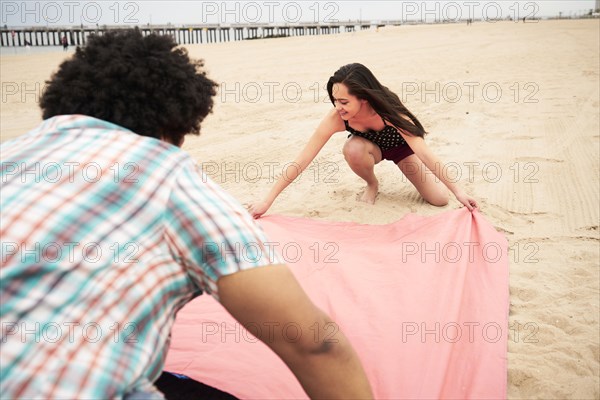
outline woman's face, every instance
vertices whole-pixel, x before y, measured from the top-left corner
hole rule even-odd
[[[354,96],[348,93],[348,89],[347,86],[341,83],[335,83],[332,88],[332,93],[334,100],[334,104],[337,111],[342,119],[347,120],[354,118],[361,110],[364,103],[366,103],[366,100],[361,100]]]

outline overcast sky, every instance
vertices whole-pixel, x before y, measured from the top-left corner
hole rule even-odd
[[[508,0],[486,1],[481,0],[439,1],[424,0],[412,1],[389,0],[385,1],[171,1],[118,1],[114,0],[78,1],[16,1],[4,0],[0,3],[1,25],[16,26],[35,26],[104,25],[119,25],[172,24],[177,25],[198,24],[273,23],[287,23],[308,22],[329,23],[352,20],[378,21],[383,20],[418,21],[428,22],[460,20],[468,18],[481,19],[537,17],[558,16],[559,12],[564,16],[575,16],[586,13],[597,5],[595,0],[547,0],[542,1]]]

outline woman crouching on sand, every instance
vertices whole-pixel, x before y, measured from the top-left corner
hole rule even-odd
[[[380,83],[368,68],[361,64],[355,63],[341,67],[329,80],[327,86],[329,97],[335,108],[327,113],[305,147],[297,157],[293,165],[288,166],[264,200],[249,207],[250,213],[256,218],[262,216],[270,207],[278,195],[310,164],[334,133],[348,131],[350,135],[343,148],[343,153],[347,162],[352,170],[368,184],[360,200],[374,204],[378,191],[378,181],[374,173],[374,166],[384,159],[394,162],[427,202],[436,206],[445,206],[448,202],[448,188],[465,207],[472,211],[477,205],[476,201],[440,172],[444,170],[441,162],[426,145],[424,140],[425,130],[419,121],[401,102],[398,96]],[[433,173],[425,173],[427,169]]]

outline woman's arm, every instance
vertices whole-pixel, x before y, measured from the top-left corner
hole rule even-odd
[[[454,194],[458,201],[467,207],[471,211],[478,206],[475,199],[466,194],[461,187],[448,179],[442,172],[445,170],[443,162],[432,152],[426,144],[423,138],[405,134],[402,130],[398,129],[398,130],[404,138],[415,154],[436,177]]]
[[[338,113],[333,109],[325,116],[303,149],[296,158],[293,163],[288,165],[263,201],[251,205],[249,211],[254,218],[258,218],[264,214],[270,207],[280,193],[304,171],[331,137],[334,133],[345,130],[344,125]]]

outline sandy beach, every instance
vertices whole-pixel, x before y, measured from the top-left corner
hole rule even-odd
[[[292,162],[331,105],[324,90],[327,80],[338,67],[355,61],[367,65],[383,83],[396,93],[428,130],[427,144],[447,164],[444,173],[456,178],[479,203],[482,214],[509,239],[510,289],[508,398],[596,399],[600,398],[600,268],[599,207],[600,94],[599,19],[520,23],[508,22],[390,27],[337,35],[297,37],[185,46],[192,57],[204,59],[209,76],[222,85],[212,114],[205,120],[200,137],[188,137],[184,147],[203,167],[206,173],[245,205],[262,198],[288,162]],[[381,189],[375,206],[356,201],[364,185],[345,163],[341,150],[347,134],[336,133],[299,180],[282,193],[269,212],[334,221],[383,224],[395,221],[408,213],[435,215],[460,206],[454,198],[445,208],[426,204],[394,164],[385,161],[376,167]],[[37,102],[45,82],[70,53],[54,53],[3,55],[0,60],[2,74],[1,141],[26,132],[42,121]]]

